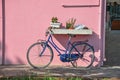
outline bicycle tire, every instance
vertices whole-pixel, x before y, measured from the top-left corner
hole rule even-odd
[[[80,42],[78,43],[74,43],[70,50],[70,54],[78,54],[81,56],[79,58],[73,61],[71,61],[72,66],[74,67],[87,68],[91,67],[94,61],[95,57],[94,52],[94,48],[89,44],[85,42]],[[80,53],[76,52],[75,48],[78,50],[76,51],[80,51],[78,52]]]
[[[35,43],[28,48],[27,55],[27,60],[30,66],[34,67],[32,68],[37,68],[37,69],[41,68],[45,68],[49,66],[48,65],[52,62],[53,58],[53,50],[52,49],[47,43],[47,46],[44,42],[38,42],[36,43]],[[41,51],[43,50],[43,46],[45,46],[46,45],[46,48],[42,55],[40,56]]]

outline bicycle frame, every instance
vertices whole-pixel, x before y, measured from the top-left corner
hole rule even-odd
[[[69,39],[67,42],[66,47],[67,45],[66,50],[64,50],[58,47],[54,42],[52,38],[52,34],[49,34],[48,37],[47,41],[44,43],[46,44],[44,48],[42,53],[43,53],[48,43],[49,44],[58,52],[58,55],[61,55],[62,53],[62,52],[66,54],[68,54],[69,53],[70,45],[72,46],[72,43],[70,42],[71,38],[70,36]]]

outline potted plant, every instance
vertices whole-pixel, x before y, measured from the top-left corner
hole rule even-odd
[[[56,17],[52,17],[51,21],[53,22],[51,23],[57,23],[58,22],[58,18]]]
[[[62,23],[58,22],[58,18],[56,17],[52,17],[50,25],[52,28],[60,28],[61,24]]]
[[[74,29],[74,25],[76,21],[76,19],[72,18],[70,19],[66,22],[66,29]]]

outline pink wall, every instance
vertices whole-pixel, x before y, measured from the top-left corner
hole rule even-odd
[[[45,38],[44,35],[45,32],[48,27],[49,27],[50,21],[53,16],[57,16],[60,22],[62,22],[64,26],[65,24],[65,23],[68,19],[73,17],[77,19],[76,25],[77,24],[84,24],[89,28],[93,30],[93,35],[91,36],[81,36],[77,37],[77,39],[81,40],[89,39],[89,43],[93,45],[95,49],[96,61],[95,59],[94,65],[96,65],[101,61],[99,57],[103,55],[103,53],[101,53],[101,49],[103,51],[102,47],[103,41],[101,40],[105,39],[101,36],[103,34],[101,24],[103,19],[101,17],[102,10],[101,9],[102,1],[104,0],[75,0],[71,1],[67,0],[6,0],[6,32],[5,38],[6,36],[6,51],[5,56],[6,58],[5,63],[8,64],[27,64],[26,57],[27,48],[33,43],[37,41],[38,39],[42,39]],[[62,47],[65,40],[63,40],[68,38],[60,35],[54,38],[57,43]],[[61,63],[57,55],[55,53],[54,61],[53,59],[52,65],[70,65],[67,63]],[[74,5],[77,7],[64,7],[61,5]],[[87,7],[90,6],[92,7]],[[62,41],[61,39],[62,37]]]
[[[0,65],[2,62],[2,48],[1,50],[2,46],[1,44],[2,42],[2,0],[0,0]]]

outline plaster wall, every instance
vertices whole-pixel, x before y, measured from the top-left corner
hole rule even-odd
[[[101,16],[102,10],[102,0],[75,0],[71,1],[67,0],[6,0],[6,31],[5,29],[6,35],[5,34],[6,40],[6,56],[5,54],[6,58],[5,63],[8,64],[27,64],[26,55],[27,50],[30,45],[40,39],[45,39],[45,32],[46,30],[50,25],[51,18],[54,16],[58,17],[59,21],[63,23],[62,25],[65,26],[65,22],[70,18],[75,18],[77,19],[76,24],[83,24],[87,26],[89,28],[93,30],[93,35],[87,36],[77,36],[77,38],[73,40],[84,40],[89,39],[89,43],[94,46],[95,50],[96,60],[95,58],[94,66],[96,66],[102,63],[99,61],[102,61],[101,58],[102,57],[104,53],[102,52],[103,50],[103,44],[103,36],[104,32],[101,32],[102,25],[100,24],[105,24],[101,22],[104,21]],[[55,35],[54,38],[55,42],[62,48],[66,47],[65,46],[65,43],[68,38],[66,35]],[[70,64],[68,63],[62,63],[59,59],[56,52],[54,50],[55,56],[54,54],[54,59],[51,65],[55,65],[66,66]],[[63,7],[63,5],[67,5],[69,7]]]

